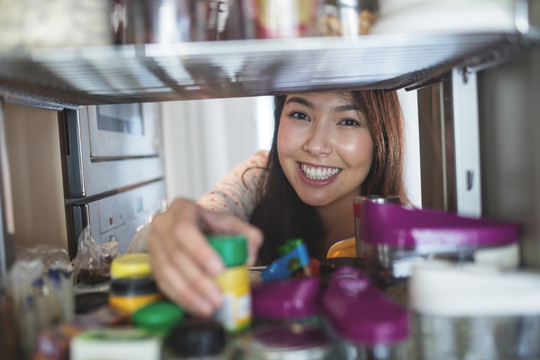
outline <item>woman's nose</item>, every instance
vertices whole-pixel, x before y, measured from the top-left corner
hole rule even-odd
[[[328,154],[331,152],[332,148],[330,136],[330,131],[319,124],[314,126],[307,137],[303,147],[303,150],[309,153],[313,156],[319,156]]]

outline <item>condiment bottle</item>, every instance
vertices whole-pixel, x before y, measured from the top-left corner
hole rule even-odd
[[[109,304],[114,307],[126,312],[132,314],[142,307],[161,299],[162,295],[159,291],[157,285],[153,279],[147,253],[133,253],[120,256],[114,259],[111,265],[111,284],[109,296]]]
[[[246,237],[240,235],[217,234],[208,236],[208,241],[221,257],[225,264],[226,270],[215,279],[223,292],[225,298],[222,307],[215,312],[214,318],[224,325],[226,330],[230,332],[238,332],[247,328],[251,323],[251,297],[248,270],[246,264],[248,253]]]

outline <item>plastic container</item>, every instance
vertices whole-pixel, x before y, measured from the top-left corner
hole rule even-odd
[[[374,285],[370,281],[360,270],[346,266],[337,270],[333,273],[328,286],[322,297],[322,304],[324,313],[335,335],[340,341],[339,354],[345,359],[402,360],[415,358],[410,356],[410,321],[408,313],[405,309],[392,301]]]
[[[324,0],[320,16],[319,31],[319,35],[324,36],[337,36],[354,37],[360,35],[365,35],[371,33],[371,29],[377,18],[379,6],[377,0]]]
[[[255,359],[266,360],[325,360],[336,359],[334,344],[330,336],[323,328],[315,326],[297,324],[289,325],[276,325],[259,326],[244,334],[236,339],[236,346],[239,352],[234,359],[247,360]]]
[[[147,305],[160,300],[163,297],[156,284],[152,276],[149,261],[149,254],[145,253],[134,253],[122,255],[116,258],[112,261],[110,270],[111,274],[111,282],[109,292],[109,304],[114,307],[130,314]]]
[[[255,326],[263,324],[289,324],[298,323],[305,324],[320,325],[320,317],[321,311],[319,298],[320,292],[320,279],[316,277],[306,277],[259,284],[253,286],[252,293],[252,312]]]
[[[207,236],[210,244],[218,253],[224,261],[226,268],[223,274],[219,275],[216,280],[222,291],[224,296],[224,301],[222,306],[213,316],[217,320],[230,332],[238,332],[247,328],[251,323],[251,298],[249,277],[248,270],[246,263],[248,255],[247,242],[245,237],[240,235],[217,234]]]
[[[403,296],[406,292],[406,281],[410,275],[414,261],[420,259],[443,258],[450,262],[459,263],[473,262],[490,264],[495,267],[506,268],[516,268],[519,264],[519,228],[517,224],[489,219],[467,217],[436,210],[424,210],[409,208],[394,204],[380,204],[370,201],[364,203],[363,210],[364,241],[363,256],[366,272],[377,285],[400,296],[399,302],[407,300]],[[400,287],[397,291],[392,287]]]
[[[494,268],[473,264],[459,265],[442,262],[426,262],[416,264],[409,282],[410,288],[410,306],[413,313],[415,350],[418,360],[447,359],[540,359],[540,273],[509,271],[501,271]]]

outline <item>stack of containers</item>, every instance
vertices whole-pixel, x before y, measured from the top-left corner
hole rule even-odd
[[[410,290],[410,306],[413,313],[414,325],[414,341],[418,360],[446,359],[540,359],[540,280],[540,273],[520,271],[504,271],[476,264],[455,264],[434,261],[416,264],[409,282]]]
[[[363,215],[362,220],[363,234],[362,257],[368,274],[373,281],[401,304],[406,305],[407,294],[406,281],[410,276],[414,263],[420,259],[444,259],[453,263],[481,263],[503,269],[516,269],[519,264],[519,228],[517,224],[489,219],[467,217],[436,210],[423,210],[410,208],[395,204],[388,204],[366,201],[363,205]]]
[[[368,278],[358,269],[351,267],[342,267],[333,273],[328,286],[322,297],[323,310],[331,329],[340,343],[339,352],[336,357],[346,359],[401,360],[412,359],[409,332],[409,316],[407,310],[395,303],[370,282]]]
[[[159,291],[156,283],[152,275],[148,253],[132,253],[120,256],[114,259],[111,265],[110,271],[111,275],[111,283],[109,297],[109,303],[111,306],[121,310],[131,315],[139,309],[147,305],[162,299],[162,295]]]

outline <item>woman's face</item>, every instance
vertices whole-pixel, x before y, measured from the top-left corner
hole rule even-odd
[[[300,198],[308,205],[319,207],[335,204],[340,201],[352,204],[352,197],[359,194],[359,190],[369,171],[372,163],[374,147],[365,116],[357,110],[348,92],[320,92],[288,95],[281,115],[277,138],[277,146],[280,163],[287,178]]]

